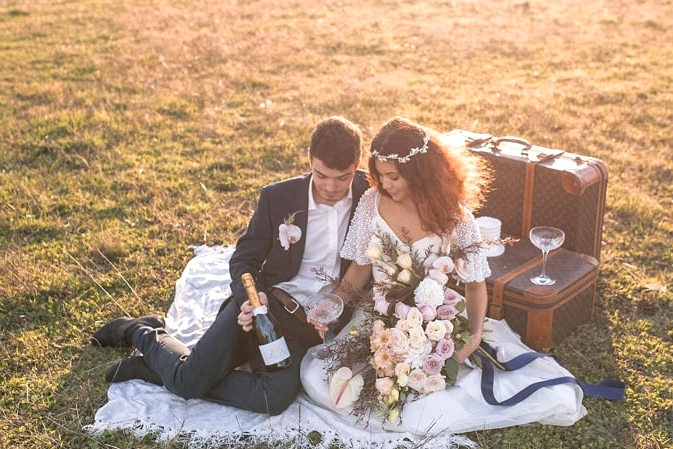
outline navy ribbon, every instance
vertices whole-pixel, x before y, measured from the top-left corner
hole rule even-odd
[[[564,376],[545,380],[533,383],[506,400],[498,401],[495,397],[493,389],[495,377],[495,369],[491,360],[478,351],[474,353],[482,359],[482,369],[481,390],[486,402],[492,405],[510,406],[519,403],[541,388],[566,383],[575,383],[579,385],[587,396],[610,400],[623,400],[625,395],[625,384],[621,381],[609,379],[596,384],[582,382],[571,376]],[[508,371],[513,371],[527,365],[537,358],[550,356],[549,355],[537,352],[526,352],[506,362],[497,361]],[[493,359],[497,360],[496,350],[486,343],[482,341],[481,346]]]

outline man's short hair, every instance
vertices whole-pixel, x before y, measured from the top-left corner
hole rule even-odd
[[[346,119],[340,116],[332,116],[319,122],[312,134],[309,150],[309,158],[315,158],[321,160],[327,167],[338,170],[345,170],[354,164],[358,166],[361,158],[363,141],[362,132],[358,126]]]

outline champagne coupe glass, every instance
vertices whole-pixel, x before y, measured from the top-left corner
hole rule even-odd
[[[308,318],[312,321],[327,325],[337,320],[343,312],[344,306],[343,299],[332,291],[331,287],[324,288],[315,295],[308,304],[304,307]],[[318,359],[326,359],[331,353],[327,345],[326,347],[328,330],[323,336],[323,346],[316,355]]]
[[[531,241],[536,247],[542,251],[543,258],[541,274],[530,279],[533,284],[543,286],[547,286],[555,284],[556,280],[547,276],[546,271],[546,262],[549,251],[559,248],[563,244],[565,237],[564,232],[560,229],[547,226],[538,226],[531,229],[529,233],[529,237]]]

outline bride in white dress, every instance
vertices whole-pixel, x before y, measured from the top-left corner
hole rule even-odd
[[[431,254],[448,253],[448,248],[476,248],[481,238],[477,224],[469,208],[478,206],[488,179],[479,159],[463,149],[450,148],[444,144],[436,131],[422,127],[407,119],[396,117],[385,123],[372,142],[369,166],[372,188],[364,194],[358,206],[341,254],[345,258],[353,261],[341,284],[361,289],[374,277],[375,285],[381,285],[386,275],[368,250],[373,241],[379,243],[382,236],[389,239],[403,252],[410,252],[422,259]],[[336,408],[330,396],[326,370],[326,362],[315,357],[316,351],[309,351],[302,363],[302,382],[309,397],[321,406],[331,409],[355,424],[417,435],[435,435],[447,431],[456,433],[533,422],[569,425],[584,415],[581,388],[568,384],[543,389],[521,403],[508,407],[491,406],[484,401],[480,388],[480,370],[467,368],[463,363],[478,347],[483,337],[487,337],[497,349],[500,359],[508,359],[528,350],[505,323],[486,319],[487,295],[485,280],[490,271],[484,250],[465,251],[455,262],[455,271],[465,286],[466,313],[471,337],[462,348],[457,349],[454,357],[460,365],[456,384],[405,403],[400,419],[394,419],[390,422],[374,417],[362,420],[352,414],[352,407]],[[507,397],[529,384],[544,378],[570,374],[552,360],[539,359],[524,369],[500,374],[494,393]],[[352,322],[343,327],[342,334],[347,333],[363,316],[355,312]]]

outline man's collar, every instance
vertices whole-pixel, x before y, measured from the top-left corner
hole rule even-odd
[[[315,201],[313,193],[313,176],[310,176],[309,182],[308,197],[308,210],[316,210],[318,205]],[[353,187],[352,182],[350,187],[349,187],[347,195],[336,203],[335,206],[342,204],[346,200],[352,200],[353,196]]]

